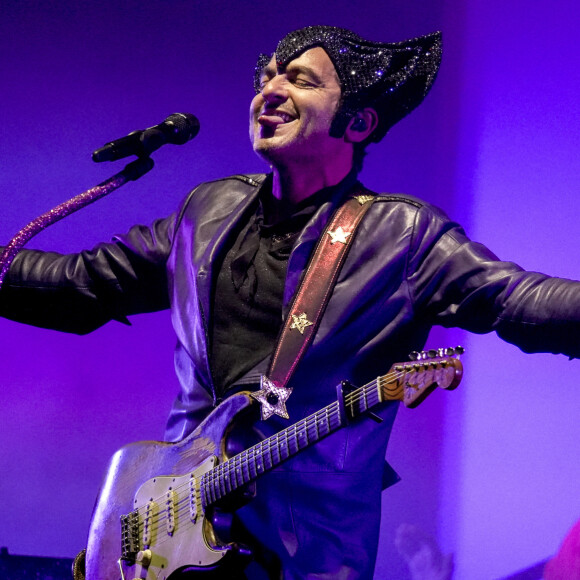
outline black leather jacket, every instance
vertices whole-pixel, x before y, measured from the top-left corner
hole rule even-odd
[[[512,263],[499,261],[487,248],[468,239],[461,228],[436,208],[409,196],[383,194],[373,203],[358,230],[316,336],[292,380],[295,389],[287,407],[293,422],[329,404],[336,397],[335,386],[344,378],[361,385],[386,372],[393,361],[405,360],[409,351],[421,349],[432,325],[453,326],[479,333],[492,331],[527,352],[552,352],[580,356],[580,283],[527,272]],[[217,402],[210,373],[207,341],[217,258],[226,249],[230,234],[260,189],[264,175],[236,176],[200,185],[189,195],[177,213],[148,227],[136,226],[127,233],[90,251],[72,255],[25,251],[17,256],[0,295],[0,315],[27,323],[78,333],[87,333],[110,320],[124,321],[131,314],[170,308],[177,339],[176,368],[182,388],[168,421],[167,440],[179,440],[188,434]],[[287,578],[326,577],[371,578],[378,538],[383,458],[397,407],[388,404],[379,412],[386,420],[379,425],[365,418],[305,451],[261,480],[259,497],[239,512],[249,529],[284,560]],[[300,235],[289,259],[283,309],[285,315],[309,256],[334,208],[330,202],[322,205]],[[261,427],[267,435],[289,424],[275,416]],[[309,549],[313,542],[324,542],[325,547],[313,562]],[[275,513],[275,520],[263,517],[264,512]],[[349,498],[349,512],[344,511],[344,498]]]

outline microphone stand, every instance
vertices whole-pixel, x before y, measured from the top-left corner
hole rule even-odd
[[[154,167],[154,161],[146,155],[130,163],[121,171],[100,184],[82,193],[59,205],[38,217],[23,228],[16,234],[4,249],[0,258],[0,289],[13,260],[22,247],[34,236],[44,229],[71,214],[104,197],[128,182],[137,180]]]

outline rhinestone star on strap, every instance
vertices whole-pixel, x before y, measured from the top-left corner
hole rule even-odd
[[[307,319],[306,313],[304,312],[298,315],[292,314],[291,316],[293,321],[289,329],[296,329],[301,333],[299,334],[304,334],[305,328],[314,324]]]
[[[345,232],[340,225],[335,231],[329,231],[327,232],[331,239],[331,244],[338,242],[343,244],[347,244],[347,237],[351,235],[351,232]]]
[[[261,375],[261,389],[250,394],[253,398],[260,402],[261,406],[261,414],[262,420],[266,420],[274,414],[289,420],[289,415],[287,411],[285,403],[292,392],[292,388],[286,388],[278,386],[264,375]]]

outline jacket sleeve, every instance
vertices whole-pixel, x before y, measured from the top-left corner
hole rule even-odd
[[[112,320],[128,323],[127,316],[138,313],[158,311],[169,307],[166,267],[167,258],[170,250],[175,217],[156,221],[151,227],[135,226],[125,235],[115,237],[111,243],[98,244],[93,250],[67,255],[23,249],[15,258],[0,292],[0,316],[13,320],[41,327],[79,334],[85,334]]]
[[[525,352],[541,352],[562,353],[575,358],[580,357],[580,282],[552,277],[539,273],[525,271],[514,263],[502,261],[483,245],[469,240],[461,228],[448,220],[444,220],[430,209],[424,207],[418,212],[414,230],[411,256],[408,267],[408,276],[416,304],[438,324],[448,327],[456,326],[476,333],[495,331],[501,338],[517,346]]]

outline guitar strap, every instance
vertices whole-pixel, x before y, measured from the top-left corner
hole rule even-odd
[[[374,193],[360,186],[361,188],[338,208],[327,225],[308,264],[302,281],[296,293],[272,357],[267,375],[262,375],[260,390],[252,393],[252,397],[260,402],[262,419],[266,420],[274,413],[288,420],[289,416],[285,404],[292,391],[287,385],[297,366],[314,337],[339,274],[353,240],[359,224],[376,197]]]

